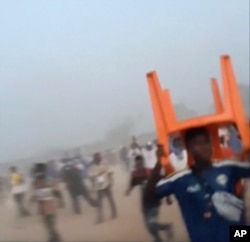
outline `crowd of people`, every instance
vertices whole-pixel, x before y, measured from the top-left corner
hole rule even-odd
[[[141,194],[141,212],[145,223],[145,227],[155,242],[159,242],[174,238],[174,229],[172,223],[162,223],[158,222],[159,209],[162,204],[162,198],[168,206],[174,202],[170,196],[174,195],[178,201],[182,215],[192,242],[208,241],[221,242],[228,241],[228,227],[232,224],[238,225],[246,223],[243,217],[243,196],[235,190],[241,179],[250,177],[250,168],[249,163],[241,163],[235,160],[241,149],[240,140],[235,129],[231,128],[221,129],[219,133],[222,150],[226,161],[212,162],[212,147],[208,132],[205,128],[199,128],[188,130],[185,135],[184,140],[178,135],[169,138],[169,152],[168,159],[175,172],[166,178],[166,174],[161,173],[160,159],[166,155],[161,145],[154,141],[150,141],[142,145],[138,143],[136,137],[133,138],[130,146],[121,146],[116,155],[130,178],[128,187],[123,189],[128,197],[135,186],[139,186]],[[79,199],[83,198],[97,211],[96,224],[100,224],[105,221],[103,210],[103,200],[106,199],[109,203],[111,215],[111,219],[116,219],[118,215],[116,203],[113,194],[113,188],[114,180],[112,167],[118,162],[112,152],[105,152],[106,156],[98,152],[93,155],[92,159],[87,161],[78,153],[73,158],[65,157],[58,162],[53,160],[46,163],[35,163],[30,171],[31,200],[37,203],[38,211],[41,215],[48,233],[49,241],[61,241],[61,236],[56,227],[56,208],[65,206],[65,199],[59,183],[63,182],[71,200],[73,214],[81,214],[82,210]],[[13,166],[10,170],[9,181],[13,198],[17,206],[17,210],[20,217],[25,217],[31,215],[24,202],[25,195],[28,189],[27,179],[19,172],[18,168]],[[187,167],[188,153],[192,156],[194,163],[192,167]],[[1,179],[0,186],[1,195],[5,184]],[[227,206],[222,203],[226,199],[232,202]],[[160,237],[163,231],[166,238]]]
[[[31,215],[30,211],[26,208],[25,197],[28,193],[31,199],[29,200],[37,203],[38,213],[42,216],[45,227],[48,233],[49,241],[54,242],[61,241],[61,237],[56,228],[56,212],[57,208],[64,208],[65,204],[65,199],[61,188],[60,183],[64,183],[72,204],[72,212],[75,214],[81,214],[82,210],[79,199],[84,198],[89,204],[97,209],[97,214],[96,223],[99,224],[104,222],[103,211],[103,199],[107,199],[109,201],[111,210],[111,218],[115,219],[118,215],[115,201],[113,197],[112,184],[113,186],[113,174],[112,167],[103,157],[100,153],[95,153],[91,162],[87,162],[81,155],[74,156],[73,158],[65,157],[59,162],[52,160],[45,163],[35,163],[31,168],[29,177],[23,176],[16,166],[10,167],[9,175],[10,191],[16,205],[19,218],[20,217],[26,217]],[[94,190],[96,196],[92,195]],[[2,192],[4,189],[2,186]]]

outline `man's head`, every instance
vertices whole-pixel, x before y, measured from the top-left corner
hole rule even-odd
[[[100,163],[102,159],[102,157],[100,152],[96,152],[93,157],[93,158],[95,164],[100,164]]]
[[[199,128],[194,128],[187,130],[184,136],[184,138],[187,150],[189,151],[193,158],[196,164],[202,165],[203,164],[207,164],[211,162],[212,151],[212,147],[209,134],[206,128],[201,127]]]
[[[15,166],[11,166],[10,168],[10,172],[17,172],[17,167]]]
[[[42,179],[45,178],[47,170],[47,165],[44,163],[37,163],[34,165],[33,172],[33,176],[36,178]]]
[[[221,135],[222,136],[219,136],[220,145],[224,146],[225,144],[225,136]]]
[[[137,139],[134,135],[132,138],[132,142],[130,146],[132,148],[137,148],[138,145],[137,140]]]
[[[178,138],[177,136],[173,138],[172,143],[175,149],[176,148],[182,148],[183,146],[183,144],[181,139],[178,135]]]
[[[153,144],[150,142],[149,141],[146,145],[146,149],[150,151],[151,150],[153,149]]]
[[[39,172],[46,172],[47,168],[47,164],[45,163],[41,163],[43,162],[39,163],[35,163],[34,167],[34,171]]]
[[[135,157],[135,166],[137,169],[141,169],[144,168],[144,160],[143,156],[139,155]]]

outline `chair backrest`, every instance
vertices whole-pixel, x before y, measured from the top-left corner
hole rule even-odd
[[[210,81],[212,93],[213,94],[214,106],[216,113],[218,114],[223,112],[223,105],[219,89],[217,81],[215,78],[211,78],[211,83]]]
[[[162,166],[164,166],[167,174],[171,174],[174,170],[170,163],[168,162],[169,148],[167,136],[168,132],[167,126],[167,122],[165,118],[166,116],[166,110],[162,104],[167,101],[163,99],[163,95],[161,95],[161,88],[156,72],[151,72],[147,74],[148,85],[151,102],[151,103],[155,125],[155,129],[157,137],[158,143],[162,144],[164,148],[165,154],[166,152],[166,157],[162,158],[161,162]]]

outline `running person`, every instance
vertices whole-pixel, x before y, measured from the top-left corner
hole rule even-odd
[[[47,230],[48,238],[48,242],[60,242],[61,238],[56,228],[56,204],[54,195],[54,188],[51,184],[46,178],[46,168],[47,168],[45,164],[36,164],[34,170],[33,179],[34,177],[33,186],[33,197],[32,195],[33,201],[37,202],[39,212],[42,217],[45,228]]]
[[[161,169],[160,160],[165,154],[161,145],[158,149],[158,162],[146,186],[144,196],[144,203],[153,208],[154,202],[172,194],[176,195],[190,238],[191,242],[222,242],[229,241],[229,229],[230,225],[244,225],[243,214],[243,202],[235,196],[235,185],[236,181],[242,178],[250,177],[250,164],[233,161],[223,161],[219,163],[213,163],[211,158],[212,154],[212,147],[208,131],[204,128],[195,128],[186,131],[185,138],[185,142],[187,149],[193,157],[194,165],[189,169],[180,172],[157,184],[161,179],[159,174]],[[226,201],[224,197],[227,197]]]
[[[163,241],[159,233],[159,232],[164,231],[167,233],[167,236],[170,240],[173,237],[172,224],[166,224],[168,223],[162,224],[158,222],[157,221],[158,215],[159,213],[160,201],[156,201],[152,210],[150,209],[142,203],[142,212],[147,230],[151,234],[154,239],[155,242],[159,242]],[[141,188],[141,195],[143,198],[143,191],[146,183],[150,175],[151,171],[151,169],[145,168],[143,156],[136,156],[135,159],[135,170],[132,172],[129,184],[129,186],[126,192],[126,195],[130,195],[130,193],[135,186],[140,186]]]
[[[67,161],[63,169],[63,179],[66,185],[68,191],[71,198],[73,211],[76,214],[81,214],[81,207],[79,201],[79,196],[83,197],[90,205],[95,207],[97,205],[96,202],[91,196],[86,185],[85,184],[82,178],[82,172],[74,161]]]
[[[114,219],[117,217],[117,209],[115,201],[113,195],[113,188],[112,190],[113,182],[113,173],[108,163],[103,160],[101,154],[99,153],[95,153],[93,162],[89,169],[89,177],[92,182],[94,189],[97,193],[98,203],[98,215],[96,223],[98,224],[104,222],[103,211],[103,200],[105,197],[108,201],[111,209],[111,218]]]
[[[19,215],[21,217],[29,216],[30,214],[28,210],[26,208],[24,204],[25,202],[25,197],[27,188],[24,180],[22,175],[21,174],[15,166],[12,166],[10,169],[10,174],[11,192],[12,194],[17,206]]]

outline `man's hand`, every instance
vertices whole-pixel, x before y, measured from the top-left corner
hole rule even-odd
[[[155,181],[159,181],[161,178],[161,167],[162,169],[161,162],[161,158],[166,157],[166,153],[165,153],[163,145],[159,144],[157,146],[156,157],[157,155],[157,162],[151,174],[151,176]]]
[[[162,144],[158,144],[157,147],[156,155],[158,160],[159,160],[164,157],[166,157],[166,152],[165,154],[164,148]]]
[[[173,202],[170,196],[169,196],[167,197],[166,198],[166,203],[169,205],[171,205]]]
[[[232,160],[239,161],[249,161],[250,163],[250,150],[244,150],[240,152],[234,155],[236,156],[232,157]]]
[[[248,149],[244,151],[243,151],[240,157],[240,158],[242,161],[246,161],[250,162],[250,150]]]

